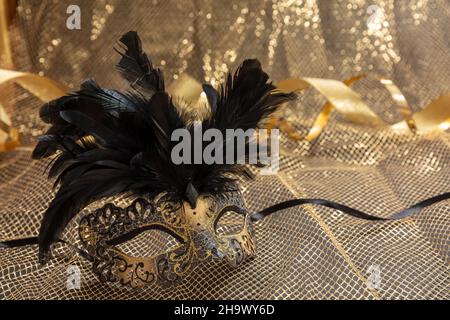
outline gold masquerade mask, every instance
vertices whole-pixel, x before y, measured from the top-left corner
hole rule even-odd
[[[154,200],[137,199],[128,207],[122,208],[109,204],[83,217],[80,223],[79,230],[80,239],[90,255],[93,259],[93,269],[102,281],[116,282],[133,287],[139,287],[150,283],[157,282],[163,285],[172,285],[194,269],[200,263],[208,259],[225,259],[232,267],[238,267],[246,260],[255,256],[255,245],[249,213],[245,208],[241,195],[236,191],[223,194],[200,196],[194,210],[188,202],[173,202],[167,194],[158,195]],[[158,255],[147,257],[133,257],[117,248],[116,245],[128,241],[143,231],[157,229],[170,235],[177,239],[179,245],[167,252]],[[230,212],[242,215],[244,223],[239,231],[225,234],[219,233],[218,224],[223,215]],[[226,223],[220,226],[226,230]]]

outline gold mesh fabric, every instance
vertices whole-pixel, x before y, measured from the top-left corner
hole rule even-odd
[[[102,86],[126,89],[126,85],[112,69],[118,58],[112,49],[119,36],[130,29],[138,31],[153,62],[163,68],[168,85],[184,72],[203,82],[218,84],[230,67],[235,68],[244,58],[257,57],[274,80],[298,76],[345,79],[359,73],[368,73],[394,80],[415,112],[450,89],[449,21],[450,9],[447,1],[327,1],[302,0],[270,1],[139,1],[102,0],[98,1],[77,1],[81,9],[81,30],[67,30],[66,25],[68,1],[21,1],[10,32],[15,69],[42,74],[74,89],[87,77],[94,77]],[[0,250],[0,299],[68,298],[123,299],[410,299],[424,298],[448,299],[450,286],[449,268],[450,202],[444,201],[426,209],[414,218],[393,222],[367,222],[348,217],[335,210],[309,205],[279,212],[256,224],[257,258],[238,269],[232,269],[223,263],[211,262],[203,265],[174,288],[162,289],[155,285],[136,290],[99,282],[91,270],[91,265],[62,243],[55,246],[54,257],[44,268],[37,265],[37,246]],[[417,202],[450,190],[450,132],[422,134],[398,134],[386,129],[373,129],[348,123],[333,114],[324,132],[314,142],[282,140],[280,172],[273,176],[259,176],[254,182],[242,184],[242,188],[248,208],[257,210],[284,200],[301,197],[330,199],[380,217],[386,217]],[[43,172],[48,162],[30,160],[30,154],[37,137],[45,127],[38,119],[39,100],[18,87],[3,93],[2,101],[9,101],[14,126],[20,130],[22,146],[14,151],[0,154],[0,241],[37,235],[41,217],[54,193]],[[309,89],[293,103],[284,109],[284,115],[304,138],[325,99]],[[354,86],[376,113],[389,123],[400,121],[402,117],[388,93],[377,81],[365,79]],[[150,254],[167,247],[167,238],[159,232],[143,234],[123,246],[133,254]],[[74,290],[67,289],[68,269],[72,265],[80,266],[81,288]],[[69,225],[64,238],[80,247],[76,225],[82,213]],[[368,284],[371,280],[370,266],[379,266],[381,283],[375,288]],[[119,197],[113,201],[122,206],[130,201]],[[377,9],[377,24],[373,24],[372,10]]]

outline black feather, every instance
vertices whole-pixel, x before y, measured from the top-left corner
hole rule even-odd
[[[120,38],[120,44],[123,50],[115,50],[120,53],[122,57],[116,67],[123,77],[129,82],[132,87],[149,98],[156,92],[164,91],[164,81],[162,73],[160,69],[155,69],[152,64],[151,61],[142,49],[142,45],[140,39],[135,31],[129,31]]]
[[[68,223],[82,208],[101,198],[122,193],[151,196],[167,191],[176,201],[188,201],[194,208],[199,194],[230,190],[236,188],[235,183],[239,178],[253,178],[247,166],[240,164],[185,164],[175,165],[171,160],[171,151],[176,142],[171,141],[172,131],[178,128],[194,129],[192,124],[187,122],[174,106],[170,97],[164,90],[164,83],[161,72],[153,67],[147,56],[142,50],[140,40],[135,32],[129,32],[119,40],[126,47],[117,68],[137,91],[126,95],[114,90],[101,88],[91,79],[83,83],[80,90],[45,104],[40,111],[41,118],[52,127],[41,137],[33,153],[33,157],[38,159],[58,154],[49,171],[49,178],[56,178],[55,185],[60,187],[44,215],[39,234],[40,261],[45,263],[51,245],[58,239]],[[221,131],[240,128],[244,130],[255,128],[282,103],[292,99],[292,95],[274,92],[275,87],[268,81],[268,77],[257,60],[246,60],[233,75],[228,75],[226,83],[217,91],[209,85],[203,86],[212,110],[202,122],[203,131],[213,127]],[[223,149],[234,147],[234,142],[224,142]]]

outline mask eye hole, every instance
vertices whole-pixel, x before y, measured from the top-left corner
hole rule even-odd
[[[108,241],[108,244],[117,246],[115,247],[128,255],[136,257],[149,257],[158,255],[170,251],[184,242],[180,237],[166,229],[159,226],[147,226],[135,230],[118,238]]]
[[[238,233],[243,229],[245,221],[245,217],[243,213],[230,209],[222,211],[215,223],[215,231],[217,235],[228,235]]]

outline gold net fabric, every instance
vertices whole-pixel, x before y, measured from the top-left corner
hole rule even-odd
[[[414,112],[450,89],[449,21],[450,9],[448,1],[364,1],[293,0],[279,1],[100,1],[77,1],[81,9],[81,30],[66,29],[66,10],[71,1],[20,1],[10,33],[15,69],[45,75],[75,90],[86,77],[94,77],[104,87],[126,89],[126,85],[112,69],[118,58],[112,49],[121,34],[129,30],[137,30],[154,63],[162,67],[169,85],[184,72],[201,81],[217,85],[231,66],[233,70],[244,58],[257,57],[274,80],[303,76],[344,80],[361,72],[390,79],[399,86]],[[114,284],[100,283],[91,270],[91,265],[65,245],[57,244],[53,259],[43,268],[37,264],[37,246],[0,250],[0,299],[68,298],[123,299],[411,299],[424,298],[448,299],[450,286],[449,268],[450,202],[445,201],[427,208],[414,218],[392,222],[369,222],[348,217],[336,210],[309,205],[279,212],[256,224],[257,258],[234,270],[220,262],[206,262],[174,288],[162,289],[156,285],[133,290]],[[360,126],[347,122],[334,113],[323,133],[312,142],[281,139],[281,168],[276,176],[259,176],[254,182],[242,184],[242,188],[248,208],[257,210],[284,200],[300,197],[330,199],[380,217],[386,217],[415,203],[450,190],[450,132],[419,134],[398,134],[388,129]],[[20,130],[22,146],[13,151],[0,154],[0,241],[37,235],[41,217],[54,193],[44,174],[48,161],[31,161],[30,154],[37,137],[45,128],[37,116],[41,102],[18,86],[2,92],[2,101],[8,101],[14,126]],[[306,135],[325,100],[309,88],[293,103],[283,109],[283,114],[302,136]],[[402,117],[389,94],[378,82],[368,78],[353,86],[376,113],[389,124],[400,121]],[[146,254],[167,246],[165,236],[157,232],[144,234],[125,245],[132,254]],[[68,266],[77,265],[81,271],[80,289],[68,290]],[[67,228],[64,238],[79,246],[76,225],[84,210]],[[380,270],[378,285],[371,285],[374,265]],[[123,206],[130,202],[119,197],[113,201]]]

